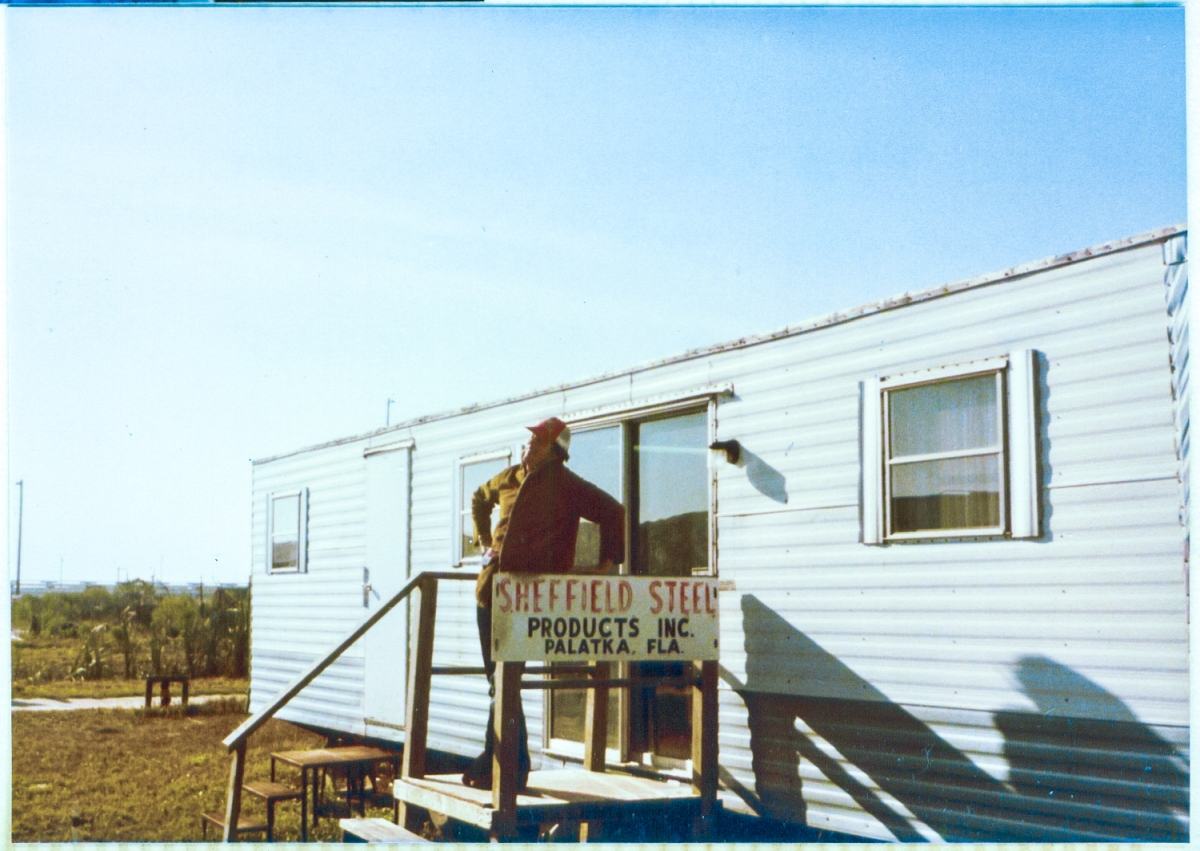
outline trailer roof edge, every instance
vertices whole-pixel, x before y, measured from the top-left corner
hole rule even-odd
[[[843,311],[838,311],[801,323],[788,325],[775,331],[708,346],[626,368],[514,396],[424,416],[368,432],[308,446],[252,461],[254,466],[309,452],[396,433],[421,425],[549,395],[643,372],[669,365],[803,334],[895,309],[964,291],[1026,277],[1032,274],[1163,241],[1187,232],[1187,223],[1182,222],[1083,249],[1030,262],[996,272],[988,273],[916,291],[904,293]]]

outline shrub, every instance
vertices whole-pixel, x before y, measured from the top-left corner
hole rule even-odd
[[[99,680],[105,677],[107,662],[106,657],[105,634],[108,626],[100,623],[91,630],[76,659],[73,676],[88,680]]]

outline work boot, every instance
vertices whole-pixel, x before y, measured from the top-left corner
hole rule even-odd
[[[462,777],[463,786],[490,791],[492,784],[492,768],[493,756],[491,752],[485,751],[472,760]]]
[[[461,778],[464,786],[489,791],[492,787],[492,766],[495,740],[493,720],[494,703],[490,711],[486,730],[484,751],[471,762]],[[518,792],[523,791],[527,788],[531,765],[531,760],[528,747],[526,721],[523,712],[518,717],[518,726],[519,745],[517,762],[518,778]]]

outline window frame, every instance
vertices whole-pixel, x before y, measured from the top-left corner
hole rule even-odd
[[[620,462],[621,502],[627,508],[625,520],[625,561],[619,566],[622,575],[630,573],[634,536],[633,529],[636,507],[637,463],[633,451],[634,429],[647,422],[692,414],[703,414],[706,422],[706,446],[717,440],[718,400],[733,397],[733,384],[726,382],[675,394],[670,394],[568,413],[561,416],[575,435],[617,425],[620,429],[621,457]],[[702,576],[714,578],[718,575],[717,519],[718,511],[717,475],[719,467],[710,451],[707,459],[706,496],[708,519],[708,572]],[[618,693],[617,740],[606,745],[606,760],[616,763],[627,763],[632,759],[630,722],[631,702],[629,691],[621,688]],[[543,751],[551,757],[567,760],[583,759],[584,743],[552,736],[552,714],[551,693],[548,689],[543,698]],[[657,756],[648,751],[640,757],[655,771],[690,771],[690,761]],[[616,677],[629,675],[629,662],[616,663]]]
[[[497,460],[505,460],[503,469],[513,465],[514,447],[505,447],[459,456],[455,461],[453,471],[453,499],[451,547],[452,545],[451,562],[454,567],[477,566],[482,565],[482,555],[463,555],[462,537],[464,519],[470,515],[470,497],[463,492],[463,472],[466,467],[474,464]]]
[[[901,376],[880,382],[882,397],[883,455],[883,499],[885,540],[900,541],[936,538],[993,537],[1004,535],[1008,529],[1007,445],[1005,373],[1008,365],[1005,359],[1002,363],[990,363],[984,367],[916,381],[906,380]],[[969,457],[997,457],[998,475],[998,523],[992,526],[980,527],[954,527],[941,529],[898,532],[893,529],[892,475],[894,467],[925,461],[950,460]],[[893,457],[891,445],[891,394],[898,391],[941,384],[980,376],[993,376],[995,389],[997,446],[991,447]]]
[[[974,539],[1029,539],[1041,536],[1040,477],[1038,438],[1037,367],[1038,353],[1029,348],[994,357],[883,376],[875,375],[862,383],[861,432],[862,466],[861,497],[862,543],[871,545]],[[974,454],[999,454],[1000,477],[1000,524],[993,527],[931,530],[895,533],[891,531],[891,480],[889,392],[980,375],[997,374],[999,450],[936,453],[927,457],[964,457]],[[900,456],[911,461],[919,456]]]
[[[267,575],[289,575],[306,574],[308,570],[308,530],[309,490],[305,487],[295,489],[271,492],[266,495],[266,539],[265,566]],[[293,568],[275,568],[273,560],[274,544],[276,536],[275,521],[275,504],[277,500],[299,497],[299,514],[297,528],[297,565]]]

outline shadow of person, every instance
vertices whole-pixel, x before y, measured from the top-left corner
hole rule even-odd
[[[1009,783],[1016,791],[1035,801],[1053,801],[1062,818],[1082,830],[1099,831],[1123,839],[1143,841],[1187,841],[1186,815],[1189,805],[1189,772],[1173,746],[1139,720],[1121,700],[1086,677],[1047,657],[1031,656],[1020,659],[1015,673],[1027,696],[1036,704],[1039,713],[999,712],[994,714],[995,724],[1005,738],[1003,753],[1010,767]],[[1058,759],[1053,773],[1046,770],[1047,757],[1053,754],[1070,754],[1069,759]]]
[[[1111,824],[1089,823],[1078,817],[1079,805],[1047,794],[1035,795],[992,776],[922,721],[897,704],[754,596],[743,594],[741,603],[746,657],[746,683],[736,687],[747,706],[757,807],[767,817],[792,821],[805,819],[807,811],[799,769],[802,757],[901,841],[998,841],[1039,842],[1130,838],[1133,834]],[[1071,750],[1035,752],[1028,750],[1024,777],[1047,772],[1070,773],[1079,753]],[[1138,812],[1134,820],[1144,836],[1170,836],[1156,813]],[[1033,716],[1026,713],[1004,713],[1008,733],[1029,731]]]

